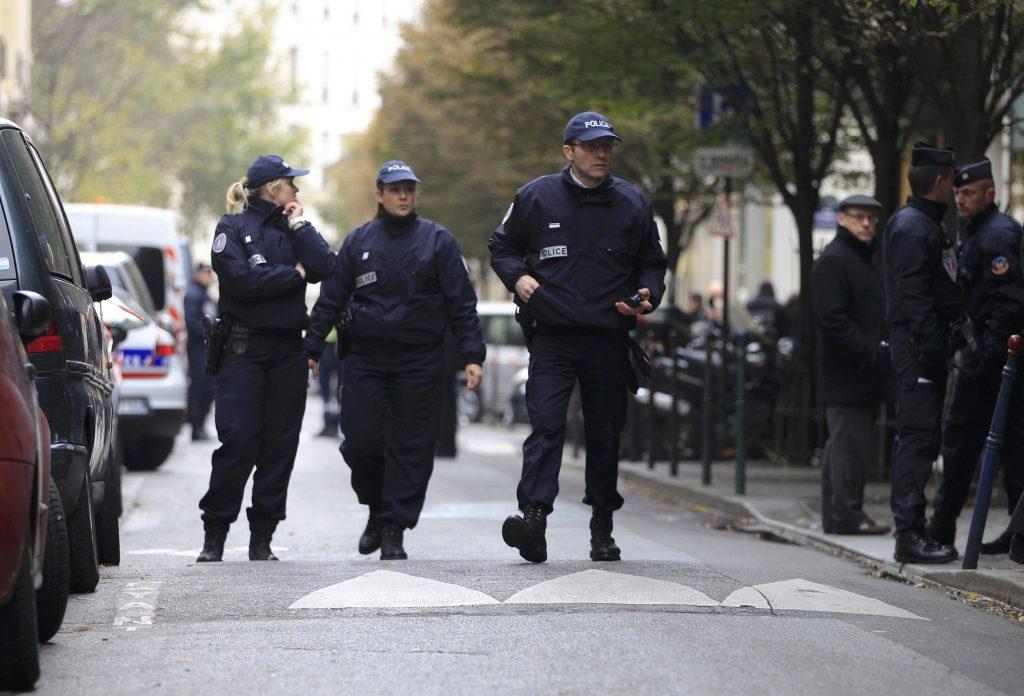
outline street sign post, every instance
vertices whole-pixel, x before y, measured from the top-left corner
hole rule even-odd
[[[698,148],[694,154],[694,172],[699,176],[713,176],[747,178],[753,173],[754,165],[754,154],[752,148],[739,146],[718,147]]]

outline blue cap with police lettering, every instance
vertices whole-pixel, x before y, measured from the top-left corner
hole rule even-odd
[[[310,170],[306,169],[294,169],[278,155],[265,155],[258,158],[247,171],[247,188],[254,189],[276,179],[302,176],[308,174]]]
[[[574,139],[584,142],[603,137],[610,137],[620,141],[623,140],[615,134],[613,125],[603,116],[595,112],[583,112],[571,118],[565,128],[563,142],[567,143]]]
[[[420,182],[409,165],[403,161],[399,160],[391,160],[381,165],[377,177],[378,184],[388,184],[400,181],[411,181]]]

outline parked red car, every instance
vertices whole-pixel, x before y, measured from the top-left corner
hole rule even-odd
[[[36,293],[21,291],[13,293],[13,314],[0,293],[0,690],[32,688],[39,675],[38,643],[53,637],[62,622],[68,594],[69,564],[67,530],[59,495],[50,475],[50,433],[47,421],[39,406],[34,381],[35,369],[29,361],[22,343],[47,333],[51,319],[50,307],[46,299]]]

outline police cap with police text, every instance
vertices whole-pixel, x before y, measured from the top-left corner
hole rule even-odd
[[[403,181],[409,181],[420,182],[409,165],[403,161],[399,160],[391,160],[381,165],[376,179],[378,184],[388,184]]]
[[[588,111],[573,116],[566,125],[564,132],[563,143],[568,143],[574,139],[584,142],[604,137],[610,137],[619,141],[623,140],[615,134],[613,125],[603,116],[595,112]]]
[[[991,162],[986,156],[979,161],[961,166],[956,168],[954,182],[954,186],[958,188],[975,182],[993,178],[992,171]]]
[[[911,166],[915,167],[932,165],[935,166],[954,167],[954,150],[946,148],[939,148],[925,142],[919,141],[914,144],[912,149]]]
[[[842,211],[852,207],[875,209],[881,209],[881,203],[872,197],[865,195],[852,195],[843,199],[839,204],[838,209]]]
[[[247,188],[254,189],[276,179],[302,176],[309,173],[310,169],[294,169],[278,155],[265,155],[258,158],[250,167],[247,174]]]

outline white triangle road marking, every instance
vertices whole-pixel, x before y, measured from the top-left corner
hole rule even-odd
[[[734,607],[749,605],[767,608],[766,604],[752,604],[754,594],[762,595],[761,602],[766,598],[772,609],[874,615],[923,620],[927,619],[876,599],[845,590],[798,578],[789,580],[757,585],[736,590],[723,602],[723,606]]]
[[[722,605],[728,607],[751,607],[761,609],[770,609],[770,605],[763,595],[754,588],[747,586],[734,591],[723,601]]]
[[[457,585],[386,570],[376,570],[337,584],[312,592],[293,603],[289,609],[324,608],[400,608],[445,607],[498,604],[497,600],[487,594]]]
[[[719,606],[718,602],[692,588],[676,583],[644,577],[592,569],[575,573],[537,584],[514,594],[506,600],[506,604],[603,604]]]

